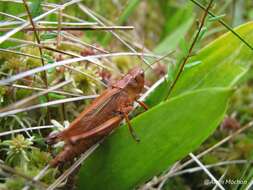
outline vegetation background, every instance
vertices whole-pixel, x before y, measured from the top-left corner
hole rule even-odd
[[[167,189],[253,189],[252,150],[253,146],[252,113],[253,91],[252,75],[253,41],[253,0],[177,0],[95,0],[72,0],[68,1],[44,0],[25,1],[17,0],[0,0],[0,163],[0,190],[51,189]],[[72,162],[67,163],[61,168],[50,168],[48,164],[55,154],[62,150],[62,144],[49,148],[44,139],[50,132],[62,130],[70,122],[99,94],[106,88],[106,81],[115,81],[134,66],[142,67],[145,71],[146,89],[141,98],[151,108],[146,112],[138,108],[131,114],[132,124],[141,140],[138,144],[130,137],[127,127],[121,126],[101,144],[97,144],[88,151]],[[31,21],[32,17],[36,28],[55,28],[35,32]],[[41,68],[43,72],[37,72],[35,68]]]

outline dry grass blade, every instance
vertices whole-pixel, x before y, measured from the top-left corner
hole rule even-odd
[[[37,17],[36,16],[33,20],[33,22],[35,22],[45,17],[61,8],[65,8],[65,7],[76,3],[82,1],[80,0],[74,0],[70,1],[64,4],[52,9],[49,11],[42,14]],[[30,25],[30,22],[27,22],[18,27],[8,32],[4,35],[0,37],[0,44],[7,40],[10,37],[16,33],[20,31],[26,27]]]
[[[42,88],[27,86],[15,84],[11,84],[13,85],[9,85],[15,88],[27,89],[35,91],[44,91],[47,89]],[[59,94],[71,96],[78,97],[83,96],[80,94],[76,94],[63,91],[55,90],[51,91],[51,92]]]
[[[103,26],[107,26],[105,24],[94,15],[92,10],[88,9],[87,7],[80,3],[78,3],[79,8],[89,16],[101,25]],[[137,51],[130,45],[117,34],[113,31],[110,31],[112,34],[114,36],[123,44],[130,50],[135,53],[137,53]],[[145,63],[151,68],[152,68],[152,66],[146,59],[142,58],[142,55],[140,55],[140,57],[144,62]]]
[[[0,12],[1,15],[5,16],[18,20],[22,22],[26,22],[26,20],[21,18],[14,15],[8,14],[9,13]]]
[[[42,47],[40,48],[45,49],[59,53],[67,55],[74,57],[84,57],[75,53],[63,51],[58,49],[47,46],[42,44],[38,44],[31,41],[17,39],[13,38],[10,38],[6,41],[16,42],[28,45],[32,45],[38,47]],[[26,54],[19,52],[9,50],[1,49],[0,50],[4,51],[14,53],[26,56],[30,56],[38,59],[42,59],[39,57],[28,54]],[[113,70],[107,66],[104,65],[99,63],[99,62],[92,59],[88,60],[88,61],[94,64],[95,64],[100,67],[109,70]],[[94,46],[87,44],[83,42],[82,45],[89,46],[87,47],[92,47],[93,49],[97,49],[98,51],[102,51],[104,53],[109,53],[106,51],[104,51],[99,48],[97,48]],[[62,32],[61,35],[68,39],[72,40],[72,38],[68,35],[64,35]],[[61,43],[66,45],[66,44],[70,42],[63,42]],[[74,41],[77,42],[79,41]],[[69,44],[72,45],[74,44]]]
[[[210,172],[198,159],[196,156],[191,153],[189,154],[191,157],[203,170],[214,182],[221,190],[225,190],[225,189],[220,183]]]
[[[194,162],[194,161],[195,160],[191,159],[180,165],[177,163],[176,163],[174,168],[174,164],[172,167],[167,173],[161,176],[153,181],[149,182],[150,183],[154,186],[162,182],[162,181],[166,181],[171,177],[178,173],[184,168]],[[228,136],[217,143],[211,147],[202,152],[195,157],[200,158],[203,156],[207,154],[228,141],[244,131],[248,129],[253,126],[253,122],[250,122],[244,126]]]
[[[68,33],[63,31],[61,34],[63,37],[73,42],[78,43],[82,45],[96,50],[102,53],[111,53],[107,51],[97,47],[93,45],[87,44],[89,43],[84,42],[81,40]]]
[[[39,126],[33,127],[22,129],[13,130],[0,133],[0,137],[3,136],[12,135],[12,134],[24,132],[29,131],[35,130],[46,129],[53,128],[56,126],[52,125],[48,125],[46,126]]]
[[[253,186],[253,180],[251,180],[247,187],[246,186],[245,190],[251,190]]]
[[[47,190],[51,190],[55,189],[58,185],[70,175],[78,166],[94,152],[99,145],[100,142],[98,143],[93,146],[80,157],[71,167],[67,170],[52,184],[47,188]]]
[[[220,178],[219,181],[221,183],[225,177],[227,173],[228,169],[228,167]],[[218,186],[216,185],[215,185],[212,190],[216,190]]]
[[[87,26],[85,27],[62,27],[61,30],[74,31],[78,31],[95,30],[93,31],[100,30],[132,30],[135,28],[132,26]],[[38,27],[37,26],[36,31],[56,31],[59,29],[56,27]],[[29,27],[25,28],[24,28],[20,31],[34,31],[34,29]],[[2,28],[0,31],[7,31],[12,30],[15,28]]]
[[[93,22],[62,22],[62,25],[67,26],[93,26],[98,24],[94,22]],[[26,22],[26,20],[20,18],[20,21],[5,22],[0,24],[1,26],[5,26],[3,25],[1,25],[6,23],[5,27],[6,26],[13,25],[18,25],[22,24]],[[59,22],[49,21],[37,21],[36,24],[47,25],[57,25],[58,23]],[[14,15],[9,15],[11,16],[15,17],[14,16]],[[1,15],[3,13],[1,12],[0,12]],[[8,15],[10,14],[6,14]],[[19,18],[18,16],[17,18]]]
[[[4,112],[9,111],[9,110],[18,108],[32,100],[33,100],[43,95],[62,87],[63,86],[68,84],[72,82],[72,80],[68,80],[49,88],[50,89],[44,90],[46,91],[40,92],[38,93],[28,97],[13,104],[12,104],[5,108],[2,108],[0,111],[0,113],[4,114]]]
[[[61,25],[64,26],[93,26],[98,24],[95,22],[87,22],[81,21],[83,22],[61,22]],[[37,24],[50,25],[58,25],[58,22],[48,21],[38,21]]]
[[[105,83],[93,76],[89,74],[79,70],[73,67],[65,65],[65,67],[71,70],[81,74],[91,79],[96,82],[97,82],[103,86],[106,87],[108,87]]]
[[[205,167],[209,169],[210,168],[223,166],[235,164],[242,164],[253,163],[253,161],[243,160],[231,160],[227,161],[220,162],[213,164],[209,165],[205,165]],[[194,167],[192,168],[187,169],[180,171],[176,172],[171,175],[170,178],[173,177],[185,174],[190,174],[195,172],[202,171],[202,168],[200,167]]]
[[[4,117],[9,115],[13,115],[21,112],[29,111],[31,110],[40,108],[44,107],[53,106],[51,105],[65,104],[63,103],[78,101],[86,99],[92,99],[97,97],[97,95],[92,95],[90,96],[83,96],[71,98],[67,98],[65,99],[52,101],[36,105],[30,106],[23,108],[16,109],[8,111],[1,113],[0,112],[0,117]]]
[[[112,57],[123,56],[140,56],[142,55],[152,57],[154,56],[149,54],[136,53],[121,52],[117,53],[105,54],[94,55],[83,57],[70,59],[57,62],[43,66],[39,67],[23,72],[16,75],[14,75],[7,79],[0,80],[0,85],[5,85],[28,76],[31,76],[36,73],[44,71],[49,69],[54,68],[58,66],[61,66],[77,62],[90,60],[91,59],[95,59]]]
[[[36,175],[33,179],[34,181],[38,181],[39,179],[43,177],[49,168],[51,166],[48,165],[46,166],[40,171],[38,175]],[[30,186],[28,185],[27,185],[21,190],[28,190]]]
[[[39,60],[44,59],[38,56],[33,55],[20,52],[12,50],[4,49],[0,48],[0,52],[3,51],[1,52],[6,52],[15,54],[29,57],[36,59],[41,59]]]

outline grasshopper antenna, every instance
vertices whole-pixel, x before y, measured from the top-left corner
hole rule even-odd
[[[151,65],[153,65],[163,60],[169,56],[170,56],[175,53],[175,50],[173,50],[164,55],[155,60]],[[150,67],[147,68],[143,71],[146,72],[149,68],[150,70]],[[151,67],[152,71],[153,69],[153,67]]]
[[[142,63],[146,64],[148,67],[149,69],[150,67],[153,71],[152,63],[151,65],[144,57],[144,51],[145,47],[144,42],[144,38],[143,40],[142,48],[141,52],[142,52],[140,56],[140,57],[142,61]],[[140,66],[141,68],[141,65]]]

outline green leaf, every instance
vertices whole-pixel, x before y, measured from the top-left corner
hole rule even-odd
[[[169,52],[170,50],[174,50],[178,45],[179,43],[184,37],[187,32],[190,28],[193,22],[193,18],[191,17],[189,17],[185,22],[178,27],[177,28],[176,30],[169,34],[158,44],[154,50],[155,53],[160,54],[165,54]]]
[[[32,1],[30,5],[30,8],[32,17],[35,17],[39,15],[43,12],[41,4],[42,4],[43,0],[34,0],[36,1]]]
[[[222,14],[214,17],[210,16],[208,19],[209,22],[211,22],[219,20],[226,16],[226,14]]]
[[[168,86],[171,84],[171,80],[165,79],[166,80],[162,82],[149,96],[145,101],[145,105],[146,104],[150,107],[152,107],[156,105],[162,101],[160,100],[163,100],[166,95],[168,90]]]
[[[55,32],[46,32],[48,33],[44,33],[40,35],[41,40],[55,39],[56,38],[58,34]]]
[[[175,6],[167,1],[160,4],[161,8],[163,11],[165,19],[165,22],[163,36],[166,36],[173,31],[179,27],[179,26],[187,21],[187,19],[195,17],[194,5],[190,1],[186,3],[179,6]]]
[[[117,23],[121,25],[122,24],[124,23],[135,10],[138,6],[141,1],[139,0],[130,0],[127,5],[126,7],[120,16]]]
[[[108,190],[119,190],[131,189],[151,178],[152,176],[157,175],[166,169],[176,161],[182,158],[195,149],[214,131],[225,112],[229,96],[233,93],[230,89],[218,88],[206,89],[198,90],[175,97],[154,107],[148,111],[134,118],[131,122],[141,140],[141,143],[136,143],[132,138],[126,126],[120,128],[108,138],[104,142],[85,162],[81,170],[79,178],[79,189],[84,189],[95,190],[99,189]]]
[[[141,1],[139,0],[130,0],[127,5],[126,7],[118,19],[117,24],[120,25],[124,24],[124,23],[135,10],[138,6]],[[103,45],[107,45],[111,39],[112,35],[111,33],[107,33],[104,38],[102,42]]]
[[[57,100],[58,99],[62,99],[66,98],[66,96],[55,93],[51,92],[48,93],[49,98],[56,99]]]
[[[232,86],[247,72],[249,67],[252,62],[253,56],[253,52],[246,46],[235,36],[230,32],[228,32],[212,42],[201,50],[193,57],[187,63],[186,67],[193,65],[197,62],[201,62],[201,64],[198,64],[193,67],[185,69],[174,88],[172,92],[171,96],[175,96],[187,91],[191,91],[197,89],[203,88],[218,87],[227,87]],[[253,22],[249,22],[236,28],[235,31],[238,33],[246,40],[253,45]],[[158,87],[157,90],[160,94],[164,94],[164,96],[156,96],[156,102],[162,101],[165,98],[166,92],[161,92],[161,90],[168,90],[164,87],[162,88]],[[154,92],[147,98],[146,102],[152,102],[153,93],[157,93],[155,89]]]
[[[201,64],[196,65],[190,69],[185,69],[172,92],[172,96],[178,95],[187,91],[203,88],[218,87],[231,87],[247,72],[249,67],[252,62],[253,56],[253,52],[245,45],[235,36],[230,32],[228,32],[216,40],[215,40],[197,53],[197,55],[193,57],[189,60],[188,65],[199,60]],[[234,30],[238,33],[246,40],[253,45],[253,22],[249,22],[249,23],[242,25]]]

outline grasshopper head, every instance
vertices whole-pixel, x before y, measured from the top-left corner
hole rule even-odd
[[[142,91],[144,87],[144,72],[141,68],[137,67],[132,69],[131,69],[123,78],[119,80],[115,83],[114,82],[113,87],[115,87],[123,90],[126,91],[131,98],[133,100],[134,100],[139,97],[139,95]]]
[[[132,69],[128,72],[129,79],[127,83],[126,84],[125,89],[128,93],[131,98],[136,99],[142,91],[144,87],[144,72],[141,68],[137,67]]]

